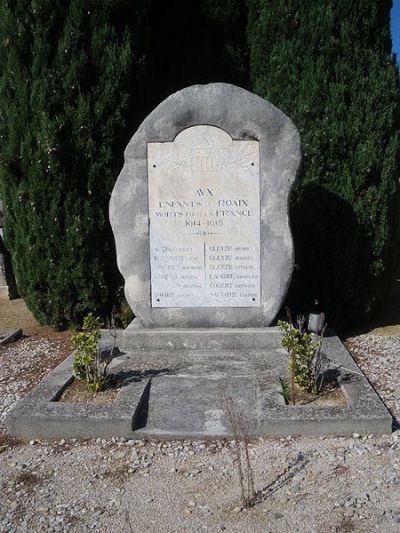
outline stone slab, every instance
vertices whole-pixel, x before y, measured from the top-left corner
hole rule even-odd
[[[134,319],[128,327],[123,331],[123,349],[127,351],[140,349],[153,350],[180,350],[189,349],[193,350],[248,349],[266,348],[270,347],[273,340],[273,336],[278,332],[277,328],[193,328],[143,328],[139,320]]]
[[[226,83],[213,83],[208,85],[198,85],[186,88],[168,97],[142,123],[126,148],[124,165],[113,190],[110,203],[110,221],[115,235],[118,266],[125,280],[125,295],[135,315],[144,327],[152,328],[173,327],[227,327],[236,328],[269,326],[280,308],[288,288],[294,264],[293,246],[288,217],[288,198],[294,183],[301,159],[300,138],[298,130],[290,119],[269,102],[241,88]],[[176,307],[156,307],[163,301],[152,300],[151,271],[150,239],[151,225],[149,218],[149,165],[148,150],[154,144],[171,143],[186,131],[198,126],[211,126],[224,133],[235,143],[259,143],[259,231],[254,232],[257,240],[260,234],[260,276],[259,291],[250,291],[256,295],[247,307],[221,306],[225,297],[218,297],[218,306],[203,307],[209,300],[199,299],[200,307],[186,307],[185,298],[173,302],[173,298],[167,297]],[[211,189],[217,176],[213,174],[213,179],[200,181],[198,189]],[[231,199],[229,186],[224,195],[218,196],[219,200]],[[185,248],[185,240],[181,238],[179,247],[174,241],[174,247]],[[173,170],[177,175],[181,169],[178,160]],[[210,158],[202,147],[202,157]],[[258,261],[253,264],[258,273]],[[202,223],[202,216],[194,218]],[[252,203],[257,193],[252,192]],[[197,165],[194,161],[195,170],[202,167]],[[230,186],[235,192],[235,184]],[[164,186],[170,190],[168,183]],[[176,200],[189,199],[185,197]]]
[[[22,335],[22,329],[6,329],[4,330],[0,330],[0,345],[2,345],[18,340]]]
[[[389,412],[343,345],[333,332],[325,339],[325,350],[338,374],[340,386],[347,400],[347,405],[327,406],[303,405],[287,406],[280,392],[279,378],[286,375],[287,356],[279,344],[280,334],[271,327],[268,344],[258,349],[190,349],[172,350],[143,348],[124,353],[113,361],[113,369],[126,373],[127,383],[111,406],[88,406],[55,401],[71,380],[71,356],[54,370],[23,400],[8,414],[6,421],[9,435],[28,438],[67,438],[120,436],[134,438],[175,439],[195,438],[204,439],[234,437],[230,412],[240,419],[243,430],[249,437],[261,437],[293,435],[350,435],[355,432],[362,434],[387,434],[391,432],[392,418]]]

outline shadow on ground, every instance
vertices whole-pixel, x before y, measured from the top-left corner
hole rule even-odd
[[[384,303],[380,306],[370,322],[363,326],[355,329],[347,330],[341,330],[338,335],[342,338],[354,335],[369,333],[385,336],[400,336],[400,275],[393,283],[388,293]]]

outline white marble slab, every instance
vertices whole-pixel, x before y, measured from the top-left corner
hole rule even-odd
[[[171,142],[147,144],[150,236],[151,293],[152,307],[256,307],[260,305],[260,195],[259,142],[254,140],[233,140],[228,133],[218,127],[206,125],[197,125],[184,130]]]

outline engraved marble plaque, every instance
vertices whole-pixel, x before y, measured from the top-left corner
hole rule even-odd
[[[186,129],[179,133],[173,142],[156,142],[147,144],[148,181],[150,232],[151,298],[152,307],[256,307],[260,305],[260,197],[259,142],[255,140],[233,140],[230,135],[221,128],[207,125],[197,125]]]

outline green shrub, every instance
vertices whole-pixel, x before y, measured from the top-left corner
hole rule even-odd
[[[288,302],[298,312],[308,312],[315,297],[319,299],[330,323],[349,325],[366,320],[384,297],[387,285],[393,275],[396,249],[399,245],[398,215],[399,211],[400,107],[398,74],[392,54],[389,23],[391,2],[371,0],[356,2],[341,0],[312,1],[286,0],[250,0],[248,34],[251,76],[254,91],[284,111],[299,128],[303,147],[303,166],[292,198],[291,223],[294,237],[297,267]]]
[[[297,265],[288,300],[297,311],[308,311],[313,299],[318,298],[331,324],[350,324],[367,319],[384,295],[394,267],[398,247],[400,142],[399,125],[400,108],[398,75],[392,55],[389,29],[390,1],[296,0],[216,0],[156,2],[152,0],[99,2],[92,0],[15,0],[0,2],[0,197],[4,200],[6,246],[11,255],[19,291],[38,320],[61,328],[81,322],[90,309],[105,318],[116,303],[116,288],[122,283],[116,267],[114,242],[108,220],[108,199],[121,167],[124,148],[140,121],[160,100],[184,86],[220,80],[246,86],[282,109],[300,129],[304,152],[303,165],[290,207]]]
[[[314,378],[313,364],[320,345],[320,340],[314,342],[311,334],[306,331],[299,325],[294,325],[284,321],[278,321],[278,327],[282,334],[281,345],[288,351],[289,357],[288,368],[291,376],[293,376],[293,381],[305,389],[310,392],[316,392],[316,384]]]
[[[108,218],[108,203],[113,186],[122,166],[124,149],[138,125],[151,109],[172,92],[190,84],[213,81],[221,76],[224,80],[240,82],[244,75],[239,50],[245,43],[245,32],[240,20],[243,3],[239,0],[219,0],[217,10],[206,0],[197,3],[180,0],[169,2],[115,0],[106,2],[91,0],[14,0],[0,2],[0,196],[4,202],[6,245],[12,257],[18,288],[37,320],[61,328],[80,324],[90,310],[105,318],[116,303],[116,289],[121,283],[115,260],[114,241]]]
[[[98,342],[101,337],[101,328],[103,324],[100,318],[96,318],[90,313],[84,318],[82,331],[72,338],[72,347],[75,351],[73,359],[73,371],[75,376],[86,383],[88,389],[97,393],[107,387],[108,380],[107,370],[113,354],[110,351],[110,357],[105,360],[101,360],[98,351]]]
[[[122,281],[116,267],[114,241],[108,219],[108,204],[113,185],[122,165],[124,147],[143,113],[141,106],[145,92],[141,2],[118,0],[99,2],[92,0],[37,0],[30,2],[17,0],[0,3],[0,194],[4,204],[6,245],[12,257],[18,288],[28,306],[40,323],[49,323],[61,329],[71,324],[80,324],[90,309],[102,316],[109,314],[114,302],[115,289]]]

